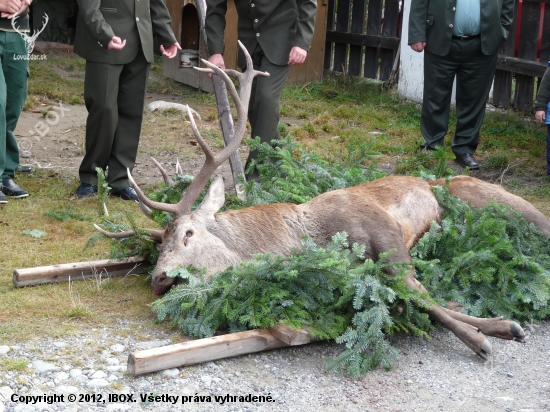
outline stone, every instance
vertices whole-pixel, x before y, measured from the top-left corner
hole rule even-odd
[[[106,377],[107,375],[104,371],[98,370],[89,378],[94,379],[101,379]]]
[[[57,366],[53,364],[39,360],[36,360],[32,362],[32,366],[37,374],[40,374],[52,371],[57,371],[61,369]]]
[[[102,388],[109,385],[109,383],[107,380],[103,379],[92,379],[87,382],[87,386],[91,388]]]
[[[110,347],[111,351],[118,353],[124,351],[125,349],[124,345],[119,344],[115,344]]]
[[[11,349],[9,346],[3,346],[5,345],[1,346],[0,347],[0,355],[4,355],[8,353]]]

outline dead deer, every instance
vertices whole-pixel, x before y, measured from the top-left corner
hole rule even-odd
[[[205,143],[190,114],[192,129],[206,157],[205,163],[177,205],[165,204],[148,199],[129,175],[131,184],[138,194],[144,210],[151,208],[175,214],[174,219],[164,230],[150,230],[149,234],[160,246],[160,254],[152,280],[152,287],[157,294],[164,294],[176,281],[165,274],[169,269],[192,264],[196,267],[203,267],[211,274],[252,258],[254,254],[270,252],[276,254],[288,255],[292,248],[300,247],[300,239],[306,235],[319,245],[327,245],[335,233],[344,231],[348,233],[350,243],[365,244],[367,257],[375,259],[383,252],[396,249],[390,256],[391,262],[412,262],[409,250],[429,228],[432,221],[440,221],[441,210],[430,186],[445,184],[445,180],[425,181],[419,178],[402,176],[387,177],[349,188],[327,192],[303,204],[269,204],[217,213],[224,203],[224,185],[221,177],[215,179],[202,202],[195,211],[191,209],[199,194],[217,168],[239,145],[245,133],[247,108],[253,77],[267,74],[254,71],[248,55],[248,69],[244,74],[229,70],[223,71],[204,62],[212,69],[202,69],[220,75],[224,80],[237,108],[238,118],[234,139],[216,157]],[[526,336],[518,323],[499,318],[483,319],[472,317],[438,306],[434,306],[428,311],[431,317],[441,322],[478,355],[486,360],[491,353],[491,346],[485,335],[520,341]],[[531,204],[497,186],[468,176],[461,176],[450,179],[449,191],[477,208],[493,200],[505,204],[520,212],[541,231],[550,237],[550,221]],[[426,291],[424,287],[415,279],[412,269],[404,280],[411,289]],[[109,236],[121,238],[131,236],[133,232],[116,233],[110,234],[97,228]],[[227,74],[237,77],[240,83],[239,95]],[[171,183],[167,173],[161,168],[165,181]]]

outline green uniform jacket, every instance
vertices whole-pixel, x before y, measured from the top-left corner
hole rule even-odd
[[[550,68],[547,68],[545,72],[539,87],[536,98],[535,107],[536,111],[542,110],[546,110],[548,102],[550,102]]]
[[[96,63],[126,64],[134,60],[141,46],[147,62],[152,63],[154,56],[154,35],[165,48],[177,42],[172,31],[170,15],[163,0],[77,0],[79,7],[79,11],[74,50],[79,55],[85,59]],[[107,50],[108,43],[115,35],[126,41],[125,47],[121,50]]]
[[[412,0],[409,22],[408,44],[420,42],[426,42],[425,50],[437,55],[443,56],[447,55],[450,49],[456,6],[456,0]],[[480,0],[481,16],[480,21],[481,49],[483,54],[488,55],[496,53],[506,39],[512,23],[514,7],[514,0]]]
[[[238,37],[251,55],[258,42],[270,63],[278,65],[287,65],[289,58],[290,51],[295,45],[309,52],[313,35],[317,5],[316,0],[234,0],[238,14]],[[227,8],[227,0],[207,0],[206,27],[209,54],[223,54],[225,49],[224,34],[226,23],[225,16]],[[244,57],[239,51],[239,64],[241,68],[245,66]]]

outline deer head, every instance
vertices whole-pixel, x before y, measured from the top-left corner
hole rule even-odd
[[[215,155],[202,137],[194,120],[192,112],[188,109],[188,115],[194,135],[205,156],[204,164],[178,203],[174,205],[153,201],[146,197],[134,180],[128,169],[128,177],[131,185],[138,194],[141,210],[148,214],[151,209],[172,213],[174,218],[161,234],[161,241],[159,257],[152,281],[152,286],[156,294],[162,294],[174,284],[174,279],[167,276],[166,271],[181,265],[186,266],[192,264],[197,267],[204,267],[207,260],[209,272],[214,272],[240,261],[211,230],[210,226],[215,219],[214,215],[225,202],[223,178],[219,177],[210,186],[207,196],[196,210],[192,212],[192,207],[200,194],[218,167],[238,149],[246,132],[247,113],[253,80],[256,76],[269,76],[269,74],[255,70],[249,54],[239,40],[239,45],[245,54],[247,61],[247,70],[243,73],[232,70],[222,70],[205,60],[201,60],[209,68],[194,68],[200,71],[219,75],[224,81],[236,107],[238,118],[233,136],[229,144],[219,153]],[[111,234],[101,230],[107,236],[115,238],[128,237],[135,234],[131,231]],[[166,184],[171,185],[171,180],[165,170],[155,161],[160,170]],[[239,82],[239,92],[235,87],[229,76],[236,78]],[[159,231],[149,231],[153,239],[159,239]]]
[[[21,36],[25,42],[26,46],[27,52],[30,56],[34,48],[35,42],[38,36],[44,31],[49,19],[48,15],[44,13],[44,22],[42,28],[39,30],[35,30],[31,36],[24,32],[21,32],[18,27],[15,26],[15,22],[20,17],[18,16],[13,17],[11,24],[14,31],[21,35]]]

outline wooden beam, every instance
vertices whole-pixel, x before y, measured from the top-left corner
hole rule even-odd
[[[379,48],[392,49],[396,50],[398,47],[401,39],[397,37],[386,37],[378,35],[368,35],[352,33],[346,33],[334,31],[327,31],[326,36],[326,41],[329,42],[340,43],[352,45],[356,45]]]
[[[97,277],[99,274],[103,277],[123,276],[129,273],[144,273],[150,263],[142,257],[128,259],[122,262],[118,262],[109,260],[104,260],[85,262],[79,262],[38,267],[21,269],[15,269],[13,273],[13,283],[16,287],[20,287],[51,283],[64,282],[69,280],[79,280]]]
[[[497,61],[497,69],[510,72],[521,74],[528,76],[537,77],[542,77],[546,69],[547,65],[546,63],[542,63],[503,55],[499,55]]]
[[[127,371],[132,375],[137,375],[210,361],[289,346],[284,342],[276,338],[266,329],[253,330],[200,339],[167,346],[134,352],[129,355],[127,365]]]
[[[306,344],[317,341],[320,339],[312,335],[307,331],[303,329],[296,330],[292,329],[285,325],[281,324],[268,329],[271,334],[288,345],[290,346],[294,346]]]

